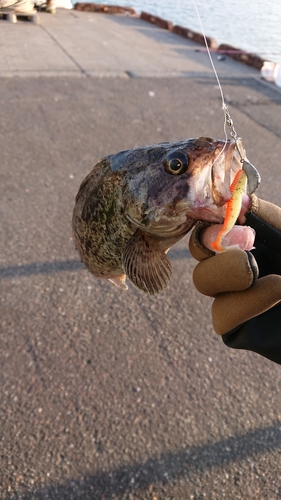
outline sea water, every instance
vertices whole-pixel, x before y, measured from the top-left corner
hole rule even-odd
[[[216,39],[218,43],[228,43],[242,50],[253,52],[259,54],[265,59],[281,63],[281,0],[195,0],[201,18],[205,34]],[[145,11],[189,28],[195,31],[202,32],[193,0],[92,0],[96,3],[131,6],[139,13]]]

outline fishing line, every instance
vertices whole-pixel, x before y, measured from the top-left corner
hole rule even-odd
[[[243,166],[241,167],[247,176],[247,188],[248,194],[252,193],[256,190],[260,183],[260,176],[258,170],[246,159],[244,150],[241,142],[234,127],[234,124],[229,111],[227,107],[225,102],[223,90],[214,64],[210,52],[205,34],[205,32],[199,12],[196,4],[196,0],[192,0],[198,17],[204,39],[205,44],[206,48],[211,64],[213,70],[217,81],[220,93],[222,102],[222,107],[224,114],[225,118],[224,122],[225,144],[223,148],[217,157],[214,163],[217,162],[218,158],[222,155],[225,148],[226,148],[227,134],[226,126],[230,127],[230,134],[235,143],[236,150],[237,150],[240,157],[240,161]],[[240,146],[242,146],[242,152],[241,154]]]
[[[195,8],[200,25],[206,48],[207,52],[214,74],[217,81],[221,97],[222,104],[222,108],[224,113],[224,129],[225,139],[227,140],[228,138],[226,126],[230,126],[230,134],[234,141],[242,162],[243,162],[243,157],[241,153],[237,143],[238,137],[237,133],[234,127],[234,124],[229,111],[226,105],[223,90],[211,55],[208,45],[203,25],[199,11],[195,0],[192,0]],[[219,156],[223,153],[226,143],[225,145]]]

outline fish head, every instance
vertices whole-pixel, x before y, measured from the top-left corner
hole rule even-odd
[[[93,169],[83,181],[78,192],[73,213],[73,235],[79,255],[86,266],[95,276],[109,279],[124,288],[126,276],[139,288],[146,292],[153,294],[165,289],[170,279],[172,270],[167,251],[189,231],[198,219],[216,223],[222,222],[225,216],[226,204],[231,197],[231,184],[237,171],[241,168],[241,143],[238,151],[234,141],[214,140],[206,137],[175,142],[167,142],[117,153],[103,158]]]
[[[227,201],[231,198],[230,186],[236,173],[241,167],[240,155],[236,148],[234,140],[215,140],[205,137],[172,143],[163,143],[140,150],[131,150],[135,153],[128,159],[131,164],[124,174],[125,181],[123,197],[124,203],[124,212],[128,220],[143,231],[160,239],[168,238],[166,243],[179,239],[188,232],[197,220],[219,223],[223,221],[225,214]]]

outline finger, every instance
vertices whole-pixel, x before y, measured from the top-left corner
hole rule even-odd
[[[222,243],[225,249],[230,248],[234,246],[243,250],[249,251],[254,248],[255,232],[251,227],[247,226],[239,226],[235,225],[227,235],[224,238]],[[216,224],[209,227],[202,231],[201,236],[201,240],[202,244],[210,250],[213,249],[212,244],[216,239],[223,225]]]
[[[220,335],[228,332],[247,321],[263,313],[281,301],[281,276],[277,275],[269,275],[257,280],[256,284],[252,287],[242,291],[225,293],[218,296],[214,301],[212,305],[212,318],[215,331]]]
[[[201,261],[215,255],[215,252],[206,248],[201,242],[201,235],[206,228],[210,226],[210,224],[199,220],[196,224],[190,236],[189,243],[189,249],[191,254],[197,261]]]
[[[193,281],[195,286],[199,292],[205,295],[213,297],[220,293],[234,291],[244,290],[250,287],[256,281],[258,274],[258,266],[252,254],[238,249],[234,249],[227,252],[220,253],[208,259],[201,261],[195,268],[193,274]]]
[[[279,231],[281,231],[281,208],[275,205],[270,202],[257,198],[257,196],[253,194],[251,197],[251,212],[253,213],[273,227]]]

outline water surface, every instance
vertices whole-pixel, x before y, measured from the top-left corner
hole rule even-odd
[[[201,18],[206,35],[214,37],[220,43],[228,43],[241,49],[258,53],[264,58],[281,63],[281,0],[195,0]],[[162,17],[173,22],[197,31],[202,32],[193,0],[95,0],[95,3],[103,3],[128,6],[134,7],[137,12],[145,11]]]

